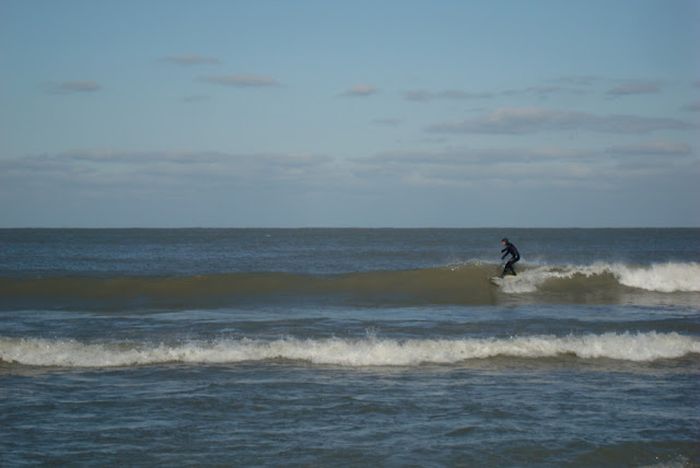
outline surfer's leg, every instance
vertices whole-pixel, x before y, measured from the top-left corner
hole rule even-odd
[[[512,271],[513,271],[513,267],[510,262],[510,260],[509,259],[506,263],[506,266],[503,267],[503,273],[501,273],[501,278],[505,277],[508,274]]]
[[[504,268],[503,275],[501,276],[505,276],[505,275],[510,272],[510,274],[515,275],[517,275],[516,274],[512,266],[512,260],[507,262]]]

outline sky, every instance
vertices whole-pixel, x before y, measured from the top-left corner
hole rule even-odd
[[[357,1],[0,0],[0,227],[557,227],[700,226],[700,2],[679,0]]]

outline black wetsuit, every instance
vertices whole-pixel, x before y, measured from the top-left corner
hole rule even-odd
[[[512,275],[516,275],[513,265],[520,260],[520,256],[518,251],[515,245],[507,241],[505,248],[500,251],[504,253],[501,258],[503,260],[506,256],[511,255],[511,257],[506,264],[503,271],[501,275],[503,278],[509,271]]]

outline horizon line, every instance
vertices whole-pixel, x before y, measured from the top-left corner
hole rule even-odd
[[[0,226],[0,230],[208,230],[232,230],[236,229],[245,230],[260,230],[264,229],[275,230],[379,230],[418,230],[423,229],[427,230],[434,229],[510,229],[514,230],[531,229],[546,229],[550,230],[559,229],[700,229],[700,225],[672,226],[634,226],[629,226],[507,226],[378,226],[110,226],[106,227],[92,226],[22,226],[8,227]]]

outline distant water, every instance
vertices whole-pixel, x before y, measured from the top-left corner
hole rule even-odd
[[[313,229],[13,230],[0,230],[0,466],[30,463],[65,464],[181,465],[186,464],[356,466],[387,465],[473,465],[686,466],[700,463],[700,229]],[[499,270],[500,238],[507,235],[522,251],[517,277],[492,280]]]

